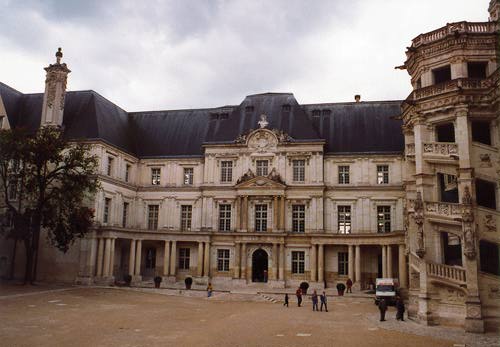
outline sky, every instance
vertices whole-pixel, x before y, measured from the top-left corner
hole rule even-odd
[[[57,47],[63,47],[63,60],[72,71],[68,79],[68,90],[94,90],[127,111],[135,111],[214,107],[240,104],[246,95],[267,92],[292,92],[300,104],[353,101],[355,94],[360,94],[363,100],[403,100],[411,90],[407,71],[393,69],[405,62],[405,50],[415,36],[457,21],[487,21],[489,0],[247,0],[149,0],[145,1],[129,0],[48,0],[42,1],[0,0],[0,81],[24,93],[43,92],[45,75],[43,68],[54,61]]]

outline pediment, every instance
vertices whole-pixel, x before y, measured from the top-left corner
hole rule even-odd
[[[256,177],[244,182],[242,182],[236,185],[237,188],[277,188],[281,189],[286,187],[285,185],[272,180],[266,177],[260,176]]]

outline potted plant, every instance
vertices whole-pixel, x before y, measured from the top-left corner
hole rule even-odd
[[[126,286],[130,286],[131,285],[132,277],[132,276],[128,274],[124,276],[124,281]]]
[[[306,295],[307,293],[308,287],[309,289],[309,284],[306,282],[302,282],[299,287],[300,287],[301,290],[303,295]]]
[[[155,288],[160,288],[160,285],[162,281],[162,277],[158,276],[157,276],[154,278]]]
[[[343,296],[344,294],[344,290],[345,292],[346,286],[342,283],[338,283],[336,286],[338,293],[339,296]]]
[[[184,281],[185,283],[186,289],[189,289],[187,290],[191,289],[192,283],[193,283],[193,279],[190,277],[186,277]]]

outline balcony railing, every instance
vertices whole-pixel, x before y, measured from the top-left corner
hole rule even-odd
[[[457,203],[435,202],[425,202],[425,210],[427,214],[433,214],[446,217],[455,219],[456,218],[461,218],[462,214],[462,209],[461,205]]]
[[[458,147],[457,143],[439,142],[427,142],[423,144],[423,154],[426,155],[449,156],[453,155],[454,156],[458,156]]]
[[[496,22],[471,22],[461,21],[463,22],[450,23],[445,26],[430,32],[423,34],[421,34],[412,40],[412,47],[418,47],[422,45],[437,41],[449,35],[453,35],[458,32],[459,33],[486,33],[484,34],[490,33],[492,34],[496,32]]]
[[[442,264],[433,263],[429,261],[426,265],[427,269],[427,274],[430,276],[440,278],[455,283],[459,285],[466,285],[466,272],[464,268]]]

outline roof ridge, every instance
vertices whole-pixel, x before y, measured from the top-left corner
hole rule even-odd
[[[355,104],[353,105],[374,104],[379,104],[384,103],[382,104],[395,103],[401,103],[405,100],[378,100],[380,101],[374,100],[368,100],[370,101],[365,101],[355,102],[357,101],[335,102],[315,103],[299,104],[302,106],[313,106],[318,105],[316,106],[325,105],[350,105]]]

